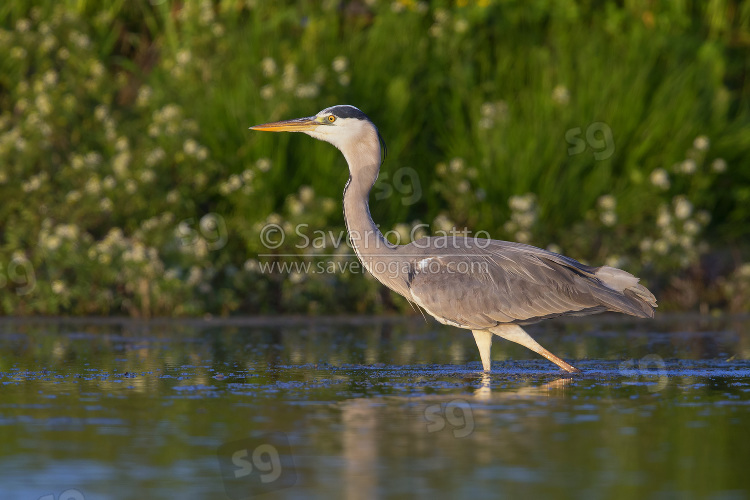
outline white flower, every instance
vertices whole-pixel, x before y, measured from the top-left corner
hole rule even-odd
[[[494,104],[490,102],[486,102],[481,105],[480,110],[481,115],[487,117],[492,117],[496,114],[496,110]]]
[[[351,83],[351,78],[349,74],[348,73],[344,73],[339,76],[338,81],[341,86],[347,86]]]
[[[434,14],[434,18],[436,22],[442,24],[446,22],[449,18],[449,12],[442,8],[437,8]]]
[[[532,193],[528,193],[524,195],[512,196],[509,199],[509,206],[512,210],[517,211],[524,212],[532,210],[534,208],[535,200],[535,195]]]
[[[271,163],[270,159],[263,157],[265,158],[261,158],[256,161],[256,167],[259,171],[263,172],[267,172],[271,167]]]
[[[285,64],[283,73],[282,78],[282,87],[288,91],[292,89],[296,86],[297,82],[297,68],[295,64],[290,62],[290,63]]]
[[[668,252],[669,248],[669,244],[664,240],[662,239],[658,239],[660,240],[655,241],[653,245],[653,249],[657,254],[664,255]]]
[[[17,21],[15,27],[16,31],[21,32],[28,32],[31,26],[31,22],[28,19],[22,18]]]
[[[313,201],[315,194],[313,188],[305,185],[300,188],[299,193],[299,198],[302,203],[307,204],[311,203]]]
[[[104,121],[108,116],[108,109],[106,105],[101,104],[97,106],[96,107],[94,111],[94,117],[99,121]]]
[[[303,204],[298,200],[294,198],[290,198],[288,201],[289,212],[294,216],[301,214],[303,212],[304,208]]]
[[[90,45],[90,40],[87,35],[74,31],[69,34],[69,36],[72,42],[77,46],[82,49],[87,49]]]
[[[518,242],[523,243],[527,243],[531,240],[531,236],[529,232],[525,231],[519,231],[515,234],[515,238]]]
[[[102,155],[97,152],[93,151],[88,153],[84,156],[84,161],[87,166],[91,167],[95,167],[99,166],[102,162]]]
[[[268,78],[274,76],[277,71],[277,67],[276,63],[274,59],[270,57],[265,57],[261,62],[262,71],[264,76]]]
[[[691,159],[685,159],[680,165],[680,171],[685,174],[693,174],[696,170],[697,166],[695,160]]]
[[[651,250],[653,243],[651,239],[649,238],[645,238],[640,242],[639,246],[641,251],[645,253]]]
[[[269,100],[273,98],[275,93],[274,89],[272,85],[269,84],[262,87],[261,88],[259,93],[260,93],[261,98],[265,100]]]
[[[96,79],[97,79],[103,76],[105,72],[105,68],[103,64],[101,62],[97,61],[93,61],[91,64],[90,71],[92,76]]]
[[[693,210],[693,205],[684,195],[680,195],[673,198],[674,210],[675,216],[679,219],[685,220],[690,216]]]
[[[671,216],[666,206],[663,205],[659,207],[659,212],[656,223],[660,228],[664,228],[668,227],[671,223]]]
[[[45,116],[49,115],[52,111],[52,105],[49,98],[46,94],[41,94],[36,97],[35,101],[35,105],[41,115]]]
[[[115,174],[118,178],[122,178],[126,176],[131,159],[131,153],[126,151],[117,154],[114,158],[112,162],[112,169]]]
[[[345,72],[348,68],[348,59],[343,56],[339,56],[334,59],[332,63],[332,67],[336,73],[341,73]]]
[[[621,256],[617,255],[610,255],[605,261],[605,265],[612,267],[616,267],[615,268],[623,266],[625,264],[624,260]]]
[[[651,183],[655,186],[659,188],[664,190],[669,189],[670,185],[669,177],[666,171],[662,168],[658,168],[651,172],[650,179]]]
[[[455,158],[454,158],[450,161],[449,166],[450,170],[454,173],[458,173],[462,171],[464,167],[464,160],[461,158],[457,157]]]
[[[186,139],[183,145],[183,149],[186,154],[193,156],[197,153],[199,148],[199,144],[193,139]]]
[[[520,228],[529,228],[535,223],[536,219],[536,214],[533,212],[518,212],[513,214],[512,219]]]
[[[160,147],[158,147],[151,151],[150,151],[146,158],[145,162],[147,166],[153,166],[161,161],[166,158],[166,152]]]
[[[598,207],[602,210],[614,210],[616,206],[616,200],[614,196],[610,194],[598,197],[597,203]]]
[[[467,21],[464,19],[458,19],[455,23],[454,28],[456,32],[456,33],[461,34],[465,33],[468,29],[469,25]]]
[[[615,225],[617,221],[617,217],[615,213],[610,211],[605,211],[600,214],[600,219],[602,223],[606,226],[610,227]]]
[[[307,84],[301,84],[296,87],[295,93],[296,97],[301,98],[313,98],[318,96],[319,92],[319,87],[314,83],[309,83]]]
[[[40,45],[42,52],[47,53],[53,50],[57,44],[56,38],[52,34],[48,34],[44,36],[44,37]]]
[[[569,91],[566,86],[562,85],[557,85],[553,90],[552,95],[552,99],[556,104],[561,105],[565,105],[569,103],[570,99],[570,95]]]
[[[242,180],[239,175],[234,174],[229,177],[227,181],[220,186],[220,191],[224,194],[228,194],[233,192],[239,189],[242,185]]]
[[[684,223],[683,228],[686,234],[690,235],[694,235],[698,233],[700,229],[700,226],[696,221],[692,220],[688,220]]]
[[[727,165],[725,160],[721,158],[717,158],[711,163],[711,167],[714,172],[718,173],[722,173],[726,171],[726,169]]]
[[[482,117],[478,122],[478,125],[480,129],[489,129],[493,127],[494,123],[494,121],[490,118],[486,117]]]
[[[117,139],[117,140],[115,144],[115,148],[117,152],[122,152],[128,149],[129,147],[129,142],[127,137],[123,136],[122,136]]]
[[[70,240],[74,240],[77,239],[80,233],[80,229],[74,224],[59,224],[55,229],[55,233],[62,238]]]
[[[176,61],[179,65],[183,66],[188,64],[190,62],[191,58],[191,53],[188,49],[184,49],[179,51],[176,55]]]
[[[50,87],[54,87],[57,83],[58,79],[58,75],[54,70],[50,69],[43,74],[42,80],[45,86],[49,88]]]
[[[11,58],[21,60],[26,58],[27,54],[26,50],[21,47],[15,46],[11,48],[10,53]]]
[[[147,105],[150,101],[153,94],[153,90],[148,86],[144,85],[139,88],[136,100],[136,105],[140,107]]]
[[[337,206],[337,202],[330,198],[324,198],[322,204],[322,209],[325,213],[329,213],[333,211]]]
[[[48,250],[53,251],[58,249],[62,243],[62,239],[58,236],[54,235],[50,235],[43,241],[44,245]]]
[[[52,290],[55,294],[59,295],[65,293],[66,289],[64,282],[60,280],[54,280],[51,285]]]
[[[435,218],[433,222],[433,226],[439,231],[443,231],[448,232],[455,229],[455,225],[446,215],[440,214]]]
[[[153,182],[156,178],[156,175],[154,171],[150,169],[146,169],[140,173],[139,178],[143,183],[149,183]]]
[[[98,195],[101,190],[101,183],[97,177],[90,177],[86,183],[85,188],[86,192],[92,195]]]
[[[704,135],[696,137],[693,143],[694,148],[699,151],[704,152],[708,150],[710,145],[710,142],[708,137]]]

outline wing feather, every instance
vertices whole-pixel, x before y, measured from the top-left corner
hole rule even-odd
[[[420,240],[425,257],[413,258],[408,286],[412,299],[441,322],[473,329],[484,329],[503,323],[525,324],[560,315],[583,315],[610,310],[644,316],[642,304],[630,304],[638,294],[618,291],[596,276],[598,268],[587,266],[567,257],[527,245],[495,240],[484,240],[488,243],[482,248],[469,245],[456,245],[450,249],[424,247],[425,240]],[[430,266],[418,265],[425,258],[430,258]],[[401,248],[408,251],[410,245]]]

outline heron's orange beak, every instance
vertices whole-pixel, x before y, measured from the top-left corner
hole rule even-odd
[[[273,122],[262,124],[250,127],[253,130],[277,132],[302,132],[311,130],[320,125],[320,122],[316,121],[316,117],[305,117],[296,119]]]

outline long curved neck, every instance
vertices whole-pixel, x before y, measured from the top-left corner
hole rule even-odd
[[[399,293],[406,292],[398,276],[403,272],[394,260],[397,258],[396,246],[387,241],[372,219],[369,209],[369,193],[377,178],[380,160],[380,149],[376,137],[374,141],[362,141],[349,148],[341,148],[349,166],[350,176],[344,191],[344,217],[351,244],[363,266],[380,282]]]
[[[370,191],[377,176],[375,175],[372,180],[359,178],[351,174],[344,190],[344,217],[347,229],[353,249],[368,271],[375,275],[376,267],[374,263],[380,261],[394,250],[396,246],[387,241],[372,219],[370,214],[368,200]]]

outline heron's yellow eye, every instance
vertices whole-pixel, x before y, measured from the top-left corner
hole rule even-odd
[[[328,121],[331,123],[335,122],[336,118],[337,117],[333,115],[329,115],[328,117]]]

